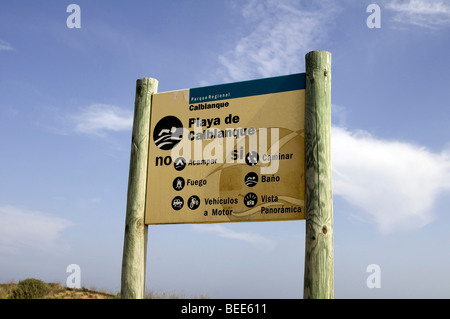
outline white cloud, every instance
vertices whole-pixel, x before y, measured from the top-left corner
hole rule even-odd
[[[431,152],[423,147],[404,142],[381,140],[363,131],[357,132],[351,132],[341,127],[332,127],[332,147],[333,189],[334,195],[340,195],[347,201],[357,207],[375,221],[381,232],[390,232],[396,229],[412,229],[424,226],[432,221],[434,217],[432,209],[438,195],[444,190],[450,190],[450,154],[446,152],[437,154]]]
[[[35,211],[29,211],[10,206],[0,206],[0,252],[5,253],[20,253],[22,249],[31,248],[46,251],[59,251],[67,248],[59,242],[62,231],[73,225],[71,221]]]
[[[395,16],[394,17],[395,21],[404,24],[410,24],[433,29],[448,26],[450,26],[450,2],[447,0],[401,0],[394,0],[386,3],[386,8],[394,12]]]
[[[338,120],[333,124],[332,138],[333,191],[335,195],[341,196],[348,202],[358,208],[361,213],[358,217],[368,216],[378,227],[381,232],[389,232],[395,229],[412,229],[424,226],[433,220],[433,205],[441,192],[450,190],[450,152],[434,153],[423,147],[404,142],[383,140],[370,135],[366,132],[352,132],[336,125],[345,126],[346,116],[349,110],[339,105],[332,105],[333,117]],[[250,32],[240,39],[232,50],[219,57],[222,66],[221,70],[225,81],[235,81],[248,79],[258,76],[265,77],[300,72],[304,66],[304,56],[307,52],[317,49],[315,45],[322,43],[338,11],[336,5],[328,1],[312,2],[308,5],[305,1],[249,0],[242,8],[242,15],[252,27]],[[420,1],[416,0],[400,1],[388,1],[385,7],[395,13],[395,19],[402,23],[415,24],[427,27],[436,27],[448,24],[450,15],[450,3],[443,0]],[[222,236],[234,236],[226,228],[209,228]]]
[[[309,6],[302,4],[298,1],[285,0],[287,1],[272,0],[258,1],[254,0],[243,6],[242,14],[246,21],[253,26],[252,31],[237,42],[234,49],[218,57],[221,64],[224,81],[232,81],[247,80],[257,76],[266,77],[299,72],[304,65],[304,57],[307,52],[314,50],[316,45],[321,42],[331,21],[331,17],[336,10],[328,1],[321,1]]]
[[[78,114],[72,117],[75,123],[75,130],[82,133],[97,135],[104,135],[106,131],[126,131],[131,130],[133,122],[133,115],[131,111],[111,105],[101,104],[93,104],[88,107]]]
[[[0,40],[0,51],[8,51],[13,50],[13,47],[7,42],[3,40]]]
[[[253,244],[261,248],[266,248],[271,250],[275,247],[275,243],[271,240],[267,238],[260,235],[251,233],[243,232],[237,232],[225,227],[221,225],[204,225],[200,224],[198,225],[192,225],[194,230],[200,232],[211,232],[216,234],[221,237],[240,240]]]

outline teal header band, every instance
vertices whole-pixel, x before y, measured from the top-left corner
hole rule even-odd
[[[303,73],[267,78],[217,85],[195,88],[190,88],[189,102],[191,104],[238,98],[267,94],[279,93],[288,91],[305,89],[306,83],[306,74]]]

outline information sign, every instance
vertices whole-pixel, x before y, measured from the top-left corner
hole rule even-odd
[[[305,180],[304,168],[305,164],[304,125],[305,109],[305,73],[189,89],[154,94],[152,98],[145,224],[201,223],[289,220],[305,219]]]

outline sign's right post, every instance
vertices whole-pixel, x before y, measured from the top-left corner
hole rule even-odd
[[[334,299],[333,221],[332,193],[331,150],[331,53],[326,51],[312,51],[305,56],[306,68],[306,93],[305,116],[305,210],[306,217],[304,286],[303,299]]]

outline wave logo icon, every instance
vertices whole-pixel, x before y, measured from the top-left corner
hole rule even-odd
[[[244,182],[246,186],[251,187],[255,186],[257,184],[258,180],[258,175],[252,171],[245,176]]]
[[[182,139],[183,133],[183,127],[181,121],[177,117],[173,116],[166,116],[159,121],[156,125],[153,132],[153,139],[157,147],[163,150],[169,150],[176,146]]]

